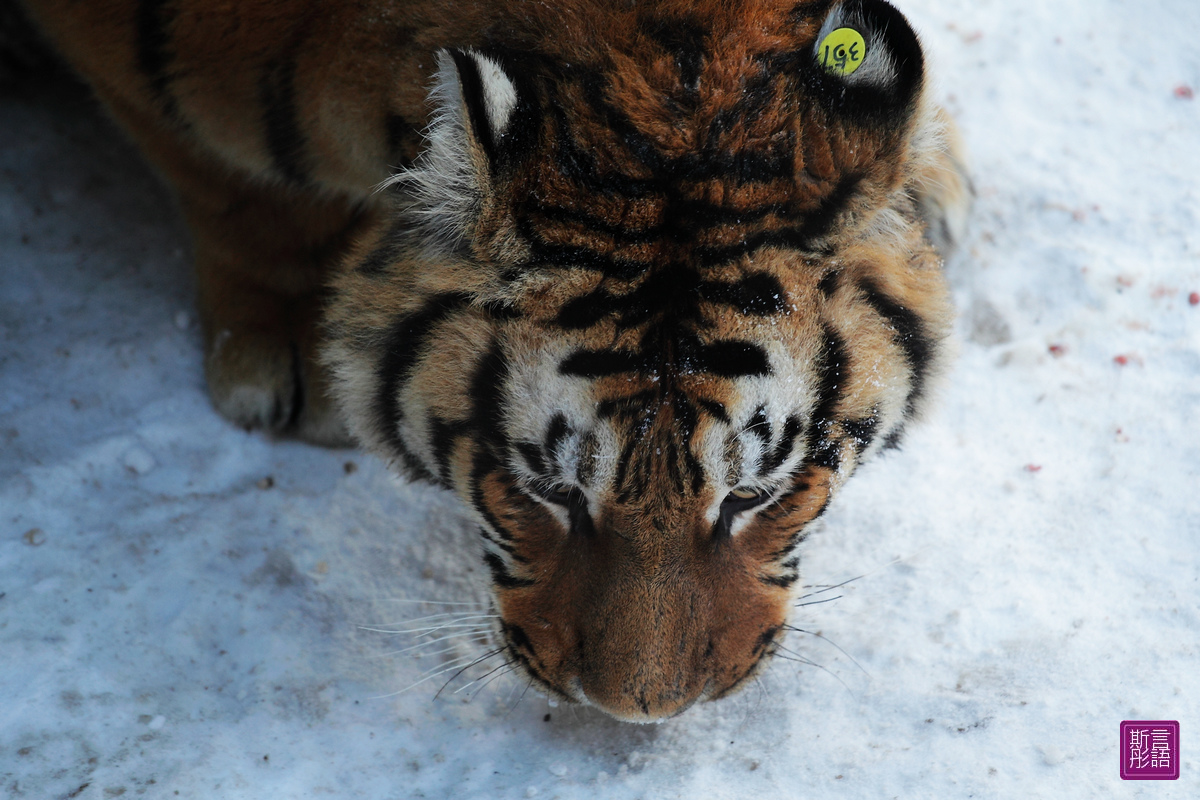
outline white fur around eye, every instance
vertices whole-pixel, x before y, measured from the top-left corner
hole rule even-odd
[[[498,138],[502,136],[508,125],[517,103],[517,95],[515,85],[499,65],[489,58],[478,53],[472,52],[468,54],[475,60],[480,72],[484,101],[493,135]]]

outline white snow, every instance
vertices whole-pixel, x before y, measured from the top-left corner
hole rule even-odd
[[[927,422],[911,431],[905,447],[861,469],[802,550],[810,591],[862,576],[797,608],[794,623],[821,636],[794,635],[785,644],[810,664],[780,660],[745,693],[655,726],[627,726],[585,709],[550,704],[507,677],[457,690],[489,669],[486,661],[435,693],[451,672],[401,692],[429,671],[485,650],[470,634],[417,649],[445,655],[417,658],[412,637],[364,631],[441,613],[477,614],[482,595],[473,532],[450,495],[392,479],[374,459],[246,434],[216,416],[204,393],[185,236],[168,197],[89,101],[67,89],[0,89],[0,795],[7,797],[410,798],[1071,798],[1200,797],[1200,307],[1187,301],[1200,287],[1200,100],[1176,95],[1200,88],[1200,6],[1191,0],[1132,3],[1115,0],[903,0],[900,5],[923,35],[939,88],[964,130],[980,195],[964,250],[947,265],[959,309],[960,355]],[[1117,732],[1122,719],[1180,720],[1183,776],[1171,784],[1120,781]]]

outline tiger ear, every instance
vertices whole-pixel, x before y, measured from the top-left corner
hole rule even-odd
[[[464,127],[472,147],[482,150],[489,168],[497,167],[501,148],[506,139],[518,105],[518,87],[496,58],[471,50],[455,50],[442,51],[450,58],[444,60],[439,53],[438,84],[451,79],[446,70],[453,69],[463,113],[465,117]]]
[[[833,111],[863,125],[891,127],[906,121],[918,104],[924,83],[924,56],[917,36],[901,13],[889,3],[882,0],[845,0],[830,8],[813,45],[809,80]]]
[[[447,49],[437,52],[437,68],[430,98],[432,113],[425,150],[413,168],[398,176],[397,182],[407,186],[413,193],[415,207],[411,210],[433,244],[456,250],[470,235],[476,220],[493,191],[493,179],[511,138],[509,134],[518,108],[517,86],[496,59],[472,50]]]

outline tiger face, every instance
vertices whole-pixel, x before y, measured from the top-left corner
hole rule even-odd
[[[797,583],[804,532],[861,460],[896,441],[919,409],[944,348],[949,309],[935,239],[960,176],[947,149],[943,118],[923,101],[924,66],[916,36],[895,9],[880,0],[789,4],[770,2],[629,4],[545,9],[496,26],[476,47],[439,51],[427,148],[416,164],[389,181],[390,213],[357,246],[336,282],[325,355],[353,433],[408,474],[452,488],[476,514],[499,617],[496,634],[508,657],[543,691],[633,721],[661,719],[738,689],[772,654]],[[858,34],[852,72],[822,52],[832,33],[847,27]]]

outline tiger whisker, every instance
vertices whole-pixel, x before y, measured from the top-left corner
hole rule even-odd
[[[504,718],[507,718],[523,700],[526,694],[533,684],[533,680],[531,677],[527,682],[524,689],[518,697],[515,703],[512,704],[505,713]]]
[[[489,603],[481,601],[454,601],[406,598],[381,598],[379,602],[414,603],[444,605],[466,605],[475,606],[479,608],[485,608],[489,606]]]
[[[420,648],[443,642],[451,638],[461,638],[459,637],[445,637],[445,638],[428,642],[423,642],[398,650],[389,651],[384,653],[369,655],[368,658],[377,658],[392,657],[414,651]],[[453,651],[461,646],[462,642],[455,642],[455,643],[437,650],[417,652],[416,657],[428,657],[440,655]]]
[[[797,598],[798,600],[802,600],[806,598],[837,589],[845,586],[864,577],[870,573],[866,573],[847,579],[837,584],[829,585],[815,591],[809,592]],[[813,588],[812,586],[804,588]]]
[[[430,622],[435,620],[458,621],[491,618],[498,618],[499,614],[466,614],[459,612],[452,612],[405,620],[397,623],[371,623],[380,627],[425,622]]]
[[[474,699],[476,697],[489,685],[493,682],[518,670],[518,665],[514,663],[508,665],[508,668],[491,678],[476,690],[470,697],[470,699]]]
[[[453,694],[458,694],[469,689],[472,686],[487,679],[494,674],[501,670],[511,671],[517,667],[512,661],[506,661],[482,675],[472,680],[453,692]],[[471,698],[475,697],[491,680],[479,687],[477,691],[469,696]],[[494,677],[498,678],[507,673],[502,673]]]
[[[445,642],[453,640],[469,640],[490,634],[490,631],[474,631],[469,630],[456,632],[432,638],[424,636],[416,637],[420,640],[413,644],[400,650],[393,652],[399,653],[408,652],[422,648],[429,647]]]
[[[797,602],[792,605],[796,608],[826,603],[835,601],[844,597],[844,595],[839,595],[834,597],[806,602]]]
[[[501,652],[499,648],[478,657],[466,656],[456,659],[448,663],[440,664],[422,673],[417,681],[396,692],[378,696],[372,699],[384,699],[402,694],[449,671],[458,670],[449,680],[447,684],[464,671],[474,665]],[[470,661],[463,667],[462,662],[468,660]]]
[[[773,655],[785,660],[791,661],[814,667],[825,672],[836,679],[850,694],[854,694],[849,685],[838,675],[822,665],[791,650],[776,642],[774,645],[775,649]],[[781,655],[777,652],[781,650],[791,655]]]
[[[480,656],[463,667],[456,672],[446,681],[434,696],[435,701],[449,684],[468,669],[495,656],[503,653],[503,648],[496,648]]]
[[[786,630],[806,634],[815,637],[824,641],[844,655],[867,677],[871,677],[870,673],[850,654],[843,648],[833,641],[818,632],[811,631],[786,624],[782,627]]]
[[[485,631],[490,630],[490,625],[476,622],[468,624],[449,624],[420,628],[381,628],[365,626],[360,626],[360,630],[391,635],[397,635],[408,634],[418,636],[424,636],[444,630],[460,630],[465,629]]]

